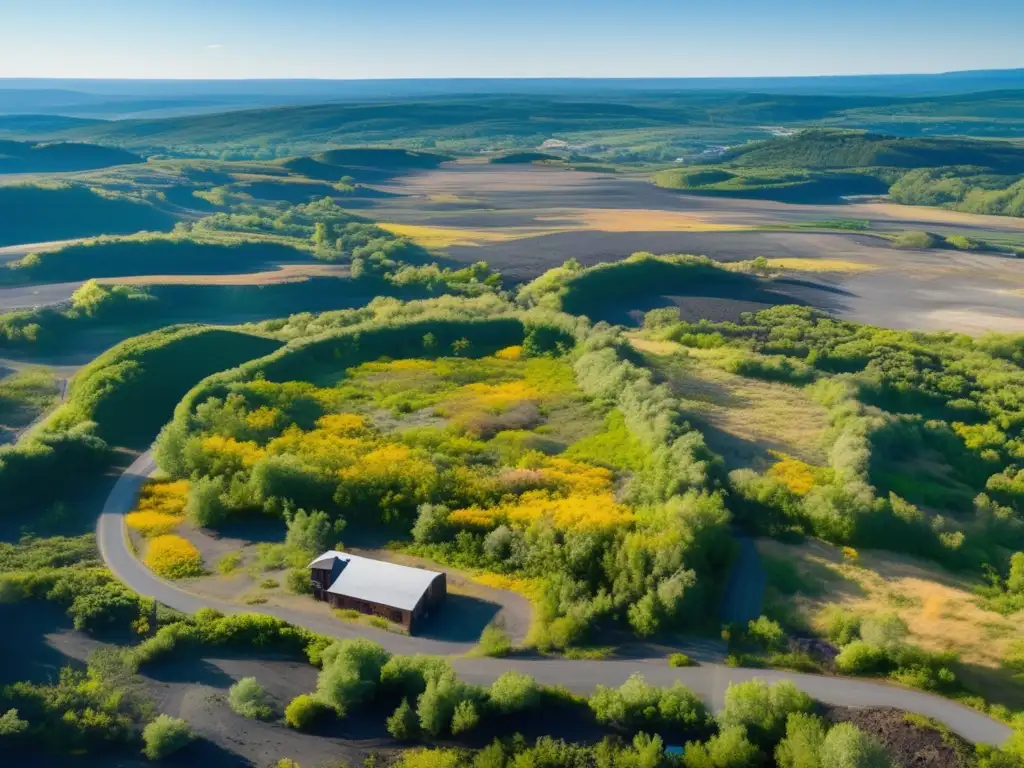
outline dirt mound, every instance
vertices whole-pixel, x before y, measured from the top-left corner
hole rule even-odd
[[[903,768],[969,768],[972,764],[973,748],[971,744],[942,726],[922,716],[909,714],[897,709],[883,708],[872,708],[858,709],[835,707],[826,712],[826,719],[832,723],[850,722],[865,732],[873,735],[884,744],[897,765]]]

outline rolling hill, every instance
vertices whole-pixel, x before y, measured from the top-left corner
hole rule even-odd
[[[51,172],[62,172],[92,170],[114,166],[144,162],[144,158],[130,152],[116,148],[76,142],[40,143],[5,140],[0,140],[0,174]]]

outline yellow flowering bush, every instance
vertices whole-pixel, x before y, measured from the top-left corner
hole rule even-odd
[[[485,572],[474,576],[472,580],[481,585],[497,589],[519,593],[529,598],[533,598],[540,592],[541,584],[538,579],[511,576],[492,572]]]
[[[449,515],[449,522],[462,527],[489,529],[505,523],[524,528],[538,520],[547,519],[557,528],[564,530],[602,530],[630,524],[634,516],[629,508],[616,502],[611,493],[580,496],[556,497],[545,491],[527,491],[513,501],[486,508],[476,506],[455,510]]]
[[[246,414],[246,422],[248,427],[257,430],[273,430],[278,424],[282,416],[281,412],[275,408],[270,408],[263,406]]]
[[[520,380],[494,384],[479,382],[468,384],[461,388],[454,397],[454,403],[458,408],[467,410],[502,411],[514,405],[524,401],[537,401],[542,399],[542,393],[534,387]]]
[[[151,510],[142,510],[129,513],[126,517],[126,523],[130,529],[134,530],[147,538],[171,532],[184,520],[183,516],[168,514]]]
[[[768,475],[782,482],[794,493],[802,496],[807,494],[819,480],[822,472],[821,468],[816,467],[786,454],[772,452],[779,460],[769,468]]]
[[[370,432],[370,426],[364,416],[352,413],[337,413],[323,416],[316,423],[317,428],[334,435],[347,436],[361,436]]]
[[[173,482],[147,482],[141,489],[139,499],[134,510],[125,517],[128,527],[146,537],[156,536],[171,532],[184,518],[184,509],[187,499],[189,484],[187,479]]]
[[[509,346],[497,351],[494,355],[494,357],[501,360],[514,361],[518,361],[521,359],[523,352],[523,348],[519,344],[514,346]]]
[[[203,575],[203,562],[200,552],[192,543],[181,537],[173,534],[165,534],[152,539],[147,546],[144,562],[155,573],[166,578],[175,579]]]
[[[167,482],[151,481],[144,484],[140,491],[137,509],[158,511],[169,514],[182,514],[186,503],[189,487],[189,480],[177,480],[179,481]]]
[[[245,467],[251,467],[260,461],[267,453],[254,441],[242,441],[216,434],[211,434],[203,440],[202,447],[205,453],[214,457],[216,466],[220,469],[219,474]]]

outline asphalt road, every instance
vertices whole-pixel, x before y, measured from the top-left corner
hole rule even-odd
[[[634,673],[643,674],[652,684],[665,685],[678,680],[699,694],[715,711],[722,707],[725,692],[730,684],[758,678],[771,682],[788,679],[813,697],[828,704],[852,707],[892,707],[934,718],[972,742],[1001,745],[1011,736],[1010,728],[978,712],[941,697],[878,682],[760,669],[740,669],[714,664],[678,669],[669,667],[664,658],[596,661],[573,661],[551,658],[496,659],[453,657],[452,664],[463,680],[484,685],[511,668],[530,674],[543,683],[561,685],[580,693],[588,693],[597,685],[618,686]],[[254,612],[269,614],[320,633],[340,638],[369,637],[394,653],[426,653],[459,656],[468,649],[466,645],[398,634],[274,607],[237,605],[191,594],[156,577],[137,560],[128,546],[124,515],[133,507],[140,485],[156,468],[149,451],[138,458],[118,480],[107,499],[98,522],[97,539],[101,555],[112,572],[135,591],[188,614],[209,606],[225,613]]]

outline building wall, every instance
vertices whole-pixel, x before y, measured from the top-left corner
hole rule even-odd
[[[328,602],[333,608],[344,610],[355,610],[363,614],[380,616],[405,628],[412,634],[416,631],[417,626],[433,614],[446,598],[446,576],[442,572],[434,579],[412,611],[398,609],[387,605],[365,601],[327,592],[331,572],[325,569],[311,569],[311,576],[314,598]]]

